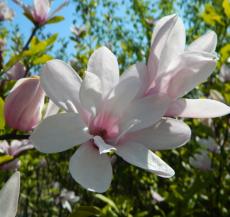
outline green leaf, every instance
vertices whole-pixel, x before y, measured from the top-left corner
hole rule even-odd
[[[0,165],[8,162],[9,160],[10,162],[13,158],[13,156],[7,155],[3,155],[5,156],[0,156]]]
[[[46,24],[52,24],[60,22],[64,20],[64,17],[62,16],[55,16],[53,17],[46,22]]]
[[[112,207],[112,209],[113,207],[115,211],[119,213],[119,210],[115,203],[110,199],[101,194],[96,194],[95,197],[106,203]]]
[[[92,206],[81,206],[74,209],[76,210],[73,211],[69,217],[85,217],[96,216],[94,215],[98,216],[100,213],[100,209],[98,207]]]
[[[49,55],[45,54],[35,59],[33,62],[34,65],[44,64],[48,61],[52,59],[53,59],[53,57]]]
[[[0,100],[0,129],[4,129],[5,125],[4,110],[4,101],[1,97]]]
[[[202,19],[203,17],[204,22],[212,26],[216,25],[216,23],[218,23],[224,25],[223,21],[222,20],[222,16],[218,14],[214,7],[210,4],[206,4],[205,6],[205,10],[204,11],[201,15]]]
[[[222,5],[224,9],[224,11],[228,18],[230,18],[230,1],[228,0],[224,0]]]

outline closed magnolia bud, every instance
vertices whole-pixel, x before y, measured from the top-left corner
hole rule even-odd
[[[39,78],[25,78],[18,80],[7,98],[6,98],[4,110],[5,120],[9,127],[19,130],[26,131],[32,130],[37,125],[41,118],[41,109],[44,103],[44,99],[45,95],[44,91],[41,89],[40,82]]]
[[[22,64],[18,62],[19,63],[16,63],[13,67],[8,70],[6,74],[7,74],[8,79],[13,80],[17,80],[24,77],[26,73],[25,68]]]

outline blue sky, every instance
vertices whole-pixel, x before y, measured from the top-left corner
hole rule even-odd
[[[63,16],[64,16],[65,20],[59,23],[55,24],[48,25],[44,28],[44,32],[51,33],[56,33],[58,32],[60,38],[63,38],[68,39],[71,33],[70,30],[71,27],[75,9],[74,3],[71,0],[70,3],[57,14]],[[15,15],[14,19],[12,23],[14,24],[18,24],[21,32],[24,36],[26,40],[29,36],[31,32],[33,25],[23,14],[23,10],[16,4],[11,0],[6,1],[10,8],[14,10],[15,14]],[[74,52],[74,44],[70,39],[67,50],[69,54]],[[51,11],[57,8],[57,6],[61,4],[64,0],[55,0],[52,5],[51,10]],[[23,0],[24,3],[33,5],[33,0]],[[12,28],[11,25],[12,25],[10,22],[6,22],[5,25],[10,25],[9,27]]]

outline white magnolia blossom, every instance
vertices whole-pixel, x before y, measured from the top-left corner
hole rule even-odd
[[[156,174],[162,177],[170,177],[174,175],[174,170],[170,167],[149,149],[156,150],[171,149],[185,144],[190,138],[191,132],[189,127],[181,121],[169,118],[160,119],[168,108],[169,98],[163,94],[154,95],[141,98],[136,98],[140,80],[138,71],[132,68],[127,71],[120,77],[117,60],[113,53],[105,47],[101,47],[94,52],[89,60],[88,67],[83,81],[70,66],[59,60],[53,60],[48,62],[43,68],[41,75],[41,83],[43,88],[52,101],[67,112],[51,116],[44,120],[35,130],[31,136],[31,140],[38,150],[45,153],[61,152],[81,144],[71,159],[69,169],[73,178],[84,187],[91,191],[104,192],[109,188],[112,178],[112,169],[110,156],[108,153],[114,152],[126,161],[134,165]]]
[[[16,172],[8,181],[1,190],[0,193],[0,216],[3,217],[15,217],[17,212],[18,202],[20,190],[20,173],[18,172]]]
[[[216,64],[216,55],[215,50],[217,42],[217,37],[215,32],[211,31],[200,37],[196,40],[186,47],[186,40],[185,28],[181,19],[181,18],[175,15],[171,15],[161,18],[156,24],[153,34],[153,38],[147,65],[140,63],[134,65],[142,76],[140,77],[142,82],[139,95],[142,96],[150,96],[156,94],[167,94],[172,101],[165,115],[170,117],[207,118],[219,117],[230,113],[230,107],[218,101],[209,99],[191,99],[181,98],[184,96],[199,84],[206,81],[215,68]]]
[[[210,171],[211,169],[211,157],[210,159],[209,154],[207,150],[203,150],[199,153],[197,153],[193,156],[189,158],[189,163],[194,167],[204,171]]]

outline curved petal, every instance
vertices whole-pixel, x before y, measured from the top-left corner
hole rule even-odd
[[[144,146],[142,144],[133,142],[128,142],[117,146],[117,154],[129,163],[146,170],[150,172],[152,172],[159,176],[167,178],[171,177],[175,174],[173,169],[169,166],[155,154]]]
[[[212,53],[215,52],[216,47],[217,43],[217,36],[215,32],[214,31],[210,31],[208,32],[197,39],[188,46],[187,50],[194,51],[203,51]]]
[[[133,120],[138,120],[138,122],[140,122],[130,129],[131,132],[135,131],[151,126],[162,118],[166,111],[171,100],[165,95],[164,95],[158,94],[160,95],[153,95],[147,96],[143,98],[133,100],[130,104],[126,111],[123,115],[121,119],[121,126],[124,130]]]
[[[167,91],[170,96],[174,98],[183,96],[194,88],[199,84],[205,81],[213,71],[216,65],[216,61],[213,56],[207,53],[189,52],[185,52],[185,53],[179,56],[175,62],[171,65],[170,69],[167,74],[171,79],[170,80],[168,85],[166,84],[168,87],[168,91]]]
[[[185,31],[182,19],[175,15],[170,15],[164,17],[157,22],[153,34],[153,40],[148,61],[148,69],[152,79],[157,75],[163,74],[168,65],[171,60],[176,56],[180,54],[184,51],[185,45]]]
[[[95,115],[96,110],[98,107],[102,102],[103,91],[101,88],[101,81],[99,77],[95,74],[90,72],[86,72],[86,73],[80,88],[80,93],[79,93],[81,104],[89,111],[93,112]]]
[[[20,190],[20,174],[19,172],[15,172],[7,182],[0,192],[0,210],[1,216],[8,217],[15,217],[17,212],[18,202]]]
[[[112,169],[111,165],[110,158],[105,154],[100,155],[97,149],[91,144],[88,143],[81,145],[72,157],[70,161],[70,164],[69,169],[72,176],[78,183],[88,190],[101,193],[106,191],[109,187],[112,179]]]
[[[135,132],[129,136],[131,140],[145,145],[147,148],[155,150],[165,150],[180,147],[184,145],[190,140],[191,136],[191,130],[187,124],[186,124],[182,121],[174,119],[168,118],[164,119],[163,119],[156,124],[148,128]]]
[[[101,87],[103,95],[104,98],[108,93],[119,81],[119,69],[117,59],[115,55],[107,48],[103,46],[103,47],[98,48],[91,56],[88,63],[87,71],[91,72],[98,76],[98,77],[101,81]]]
[[[43,67],[43,69],[41,73],[41,82],[42,86],[46,93],[53,102],[67,111],[69,111],[69,106],[67,105],[67,101],[70,101],[76,108],[79,103],[79,91],[81,83],[81,79],[73,69],[68,65],[62,61],[58,60],[51,60],[46,63]]]
[[[171,104],[167,112],[166,111],[166,116],[169,116],[173,117],[177,116],[179,117],[196,118],[213,118],[222,116],[226,115],[230,113],[230,107],[221,102],[215,100],[207,99],[178,99]]]
[[[126,110],[130,103],[136,96],[138,92],[139,89],[138,88],[140,83],[139,80],[133,77],[129,77],[131,78],[123,79],[121,80],[109,94],[105,101],[104,110],[109,113],[119,117],[120,116],[122,115],[125,110]]]
[[[50,153],[61,152],[73,147],[74,146],[85,142],[92,137],[86,132],[84,123],[83,123],[78,114],[74,113],[59,113],[61,114],[54,115],[47,118],[43,121],[41,123],[35,130],[32,134],[30,138],[36,149],[44,153]]]
[[[48,15],[50,8],[50,1],[48,0],[34,0],[34,5],[35,11],[37,16],[43,18],[41,19],[45,19],[49,16]]]
[[[149,76],[147,67],[144,63],[140,62],[139,62],[135,64],[130,66],[121,76],[120,78],[120,82],[121,81],[126,79],[135,78],[141,83],[137,86],[139,87],[139,91],[137,95],[137,97],[142,97],[144,94],[146,90],[150,84],[150,80],[148,76]]]

